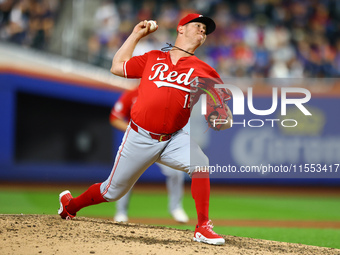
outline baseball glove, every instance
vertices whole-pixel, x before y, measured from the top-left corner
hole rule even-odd
[[[228,107],[228,102],[231,98],[231,93],[227,90],[223,88],[219,89],[213,88],[209,88],[209,90],[205,90],[205,91],[207,95],[207,113],[205,116],[205,118],[207,122],[209,127],[217,131],[225,129],[225,124],[227,124],[230,111]]]

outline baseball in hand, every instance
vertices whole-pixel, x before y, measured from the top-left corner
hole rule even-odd
[[[157,27],[157,23],[153,20],[149,20],[148,23],[150,23],[150,30],[151,32],[155,31]]]

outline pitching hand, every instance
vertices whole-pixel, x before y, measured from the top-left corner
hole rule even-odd
[[[139,38],[141,38],[156,31],[158,28],[158,24],[154,30],[149,29],[151,28],[151,23],[147,23],[149,22],[146,20],[140,22],[134,27],[133,32],[139,36]]]

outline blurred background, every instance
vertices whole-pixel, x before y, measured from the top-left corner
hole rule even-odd
[[[113,55],[130,33],[135,24],[141,20],[153,19],[158,21],[159,29],[139,46],[141,52],[162,47],[168,42],[173,42],[176,35],[176,27],[180,18],[187,13],[196,12],[212,17],[217,25],[217,30],[212,34],[199,52],[199,57],[217,69],[221,76],[254,77],[338,77],[340,70],[340,45],[339,34],[340,2],[335,0],[252,0],[245,1],[217,0],[207,1],[199,0],[189,1],[121,0],[112,1],[68,0],[1,0],[0,5],[0,35],[1,41],[15,44],[27,48],[55,54],[108,69]]]
[[[214,18],[218,28],[195,54],[217,70],[221,77],[251,81],[261,80],[250,85],[254,87],[255,101],[266,109],[271,102],[271,87],[279,84],[266,81],[273,79],[304,80],[303,85],[312,92],[311,106],[315,114],[311,120],[300,119],[303,128],[295,132],[289,132],[277,126],[269,131],[263,127],[260,134],[246,128],[236,128],[229,132],[226,145],[216,146],[206,145],[207,155],[220,155],[216,152],[226,151],[222,156],[234,165],[255,164],[254,157],[267,163],[300,164],[308,163],[333,164],[339,163],[340,149],[339,118],[336,110],[339,106],[339,85],[337,79],[340,75],[340,2],[335,0],[262,0],[244,1],[212,0],[179,1],[129,0],[105,1],[95,0],[0,0],[0,140],[0,181],[51,182],[67,182],[92,183],[106,178],[123,135],[110,127],[108,118],[111,107],[118,98],[124,87],[134,86],[136,81],[126,81],[110,74],[111,59],[138,21],[153,19],[158,22],[159,30],[141,41],[133,54],[138,55],[153,49],[160,49],[175,40],[177,23],[186,13],[196,12]],[[274,180],[279,184],[305,184],[340,185],[339,179],[314,178],[293,180]],[[142,175],[141,182],[164,182],[164,176],[157,171],[151,170]],[[258,178],[241,180],[223,178],[213,181],[225,183],[259,183]],[[290,151],[294,143],[296,155],[285,156],[285,151]],[[263,137],[260,148],[254,145],[259,137]],[[252,144],[253,152],[249,152],[248,144]],[[278,149],[278,155],[272,153]]]

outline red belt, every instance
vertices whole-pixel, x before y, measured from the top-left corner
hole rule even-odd
[[[172,136],[172,134],[156,134],[149,132],[149,134],[153,140],[154,139],[157,140],[161,142],[161,141],[165,141],[169,140]],[[131,128],[138,133],[138,127],[135,123],[131,121],[130,124]]]

